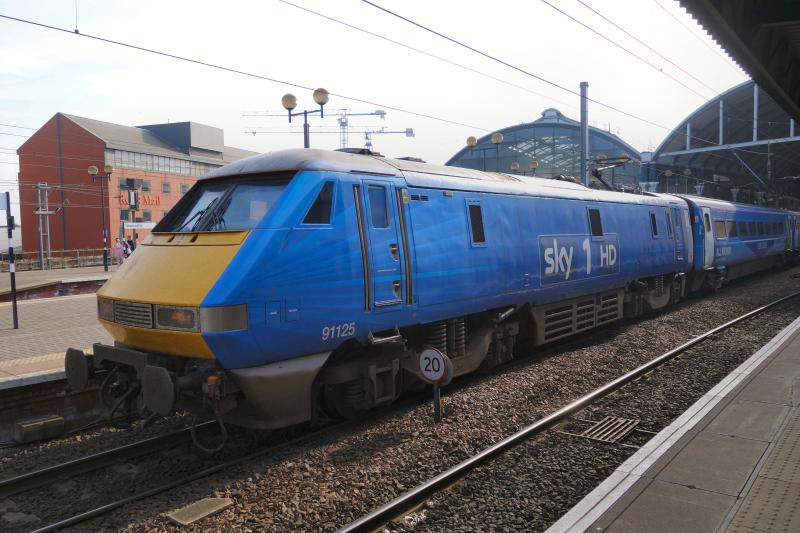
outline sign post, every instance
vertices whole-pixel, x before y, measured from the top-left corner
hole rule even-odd
[[[15,257],[12,237],[15,226],[15,221],[11,211],[10,192],[6,191],[4,194],[0,195],[0,210],[6,210],[6,218],[8,242],[8,251],[9,269],[11,289],[12,304],[13,326],[14,329],[19,329],[16,282],[15,271]]]
[[[441,405],[440,386],[449,383],[452,378],[453,372],[453,368],[451,360],[443,353],[438,349],[427,346],[420,352],[418,360],[418,375],[424,380],[433,385],[434,401],[434,419],[436,423],[441,422]]]

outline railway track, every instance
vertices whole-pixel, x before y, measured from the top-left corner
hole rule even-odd
[[[163,449],[186,440],[190,437],[190,427],[180,430],[142,440],[115,448],[61,463],[10,478],[0,480],[0,499],[60,481],[64,479],[101,469],[134,458]],[[197,429],[215,424],[214,422],[206,422],[197,425]]]
[[[165,446],[180,444],[182,440],[187,442],[190,437],[190,428],[189,428],[134,443],[79,459],[70,461],[9,479],[0,482],[0,498],[50,484],[61,480],[65,477],[72,477],[118,464],[122,461],[163,450]],[[295,438],[230,459],[193,473],[136,493],[131,495],[32,530],[35,533],[49,532],[76,525],[110,512],[138,500],[150,497],[222,471],[231,467],[269,454],[311,439],[346,423],[328,426],[302,435]],[[197,425],[197,428],[216,425],[214,420]]]
[[[420,484],[380,507],[341,528],[339,533],[352,533],[373,531],[398,518],[465,477],[475,469],[490,462],[517,446],[565,421],[578,412],[593,404],[717,334],[800,295],[800,292],[795,292],[755,309],[697,336],[675,348],[664,353],[631,371],[611,381],[491,446],[472,456],[442,473]]]

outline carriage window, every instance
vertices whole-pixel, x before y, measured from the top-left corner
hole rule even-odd
[[[750,222],[748,223],[749,227],[749,234],[751,235],[755,235],[757,234],[756,227],[756,223],[754,222]]]
[[[739,225],[739,232],[740,236],[746,236],[747,234],[747,223],[745,222],[739,222],[738,227]]]
[[[480,204],[468,204],[468,211],[473,244],[484,244],[486,242],[482,217],[482,210]]]
[[[711,226],[710,219],[709,215],[704,213],[704,225],[706,233],[711,231]]]
[[[368,194],[372,227],[377,228],[389,228],[389,223],[388,206],[386,196],[386,192],[385,187],[380,186],[368,185]]]
[[[762,222],[758,222],[758,231],[759,235],[764,235],[764,223]]]
[[[726,233],[725,220],[715,220],[714,223],[715,225],[714,232],[717,239],[723,239],[727,237]]]
[[[331,219],[331,213],[333,201],[333,182],[326,182],[323,186],[312,205],[308,211],[303,221],[304,224],[329,224]]]
[[[602,223],[599,210],[597,209],[589,209],[589,217],[591,232],[592,237],[598,237],[603,236],[603,232]]]
[[[651,212],[650,215],[651,227],[652,235],[654,236],[658,236],[658,231],[657,222],[655,214]]]
[[[728,228],[728,236],[731,237],[736,237],[738,234],[737,229],[737,225],[735,221],[730,220],[727,222]]]
[[[669,209],[668,209],[664,212],[666,213],[667,225],[669,235],[673,235],[673,230],[672,223],[671,219],[669,215]]]

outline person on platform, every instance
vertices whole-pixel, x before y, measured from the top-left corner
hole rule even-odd
[[[121,265],[123,262],[126,256],[124,251],[125,247],[122,242],[120,238],[117,237],[115,241],[113,253],[116,265]]]
[[[127,256],[131,256],[129,255],[134,251],[136,246],[134,241],[130,235],[126,237],[126,244],[128,249]]]

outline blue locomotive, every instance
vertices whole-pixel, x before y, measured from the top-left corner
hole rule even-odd
[[[417,356],[424,346],[434,346],[450,357],[454,376],[511,360],[519,346],[537,346],[675,302],[692,291],[716,287],[735,277],[779,264],[793,245],[795,223],[788,212],[693,197],[599,191],[568,182],[425,164],[417,161],[316,150],[289,150],[252,157],[220,168],[202,177],[98,293],[98,317],[115,340],[114,346],[95,344],[92,356],[70,348],[65,364],[70,385],[79,389],[98,378],[112,407],[136,400],[146,416],[164,415],[179,409],[214,413],[219,419],[250,427],[274,428],[332,415],[345,417],[394,400],[405,390],[421,385]]]

